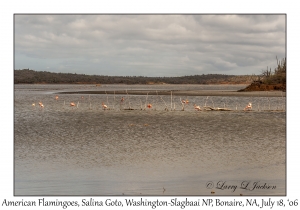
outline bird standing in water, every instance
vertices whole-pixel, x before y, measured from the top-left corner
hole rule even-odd
[[[102,106],[104,110],[108,108],[109,107],[102,102]]]
[[[190,102],[187,100],[182,100],[181,102],[184,104],[188,104]]]
[[[201,109],[201,107],[196,105],[197,104],[194,104],[194,108],[198,111],[202,110]]]
[[[39,106],[42,108],[44,108],[44,104],[43,106],[42,102],[39,102]]]
[[[248,102],[250,103],[244,108],[244,111],[252,109],[252,103]]]

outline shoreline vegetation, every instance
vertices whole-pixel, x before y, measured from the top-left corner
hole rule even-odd
[[[239,91],[239,92],[252,91],[281,91],[286,92],[286,58],[283,58],[280,62],[276,56],[277,63],[277,67],[274,69],[273,73],[271,67],[270,70],[267,66],[267,69],[262,71],[261,75],[255,76],[254,74],[252,81],[252,83],[244,89],[240,90]]]
[[[278,91],[286,92],[286,58],[284,58],[279,62],[276,56],[277,66],[273,71],[267,67],[267,69],[262,71],[261,75],[236,75],[214,74],[198,75],[175,77],[155,77],[133,76],[116,76],[94,75],[90,75],[71,73],[57,73],[42,71],[36,71],[28,69],[14,70],[14,84],[94,84],[99,87],[103,84],[126,84],[130,85],[139,84],[152,85],[175,84],[188,84],[217,85],[250,84],[245,88],[237,91],[237,92],[270,91]],[[138,93],[133,92],[130,94],[143,94],[140,90]],[[87,94],[95,94],[95,91],[90,91]],[[99,94],[105,94],[100,91],[96,91]],[[162,95],[167,94],[162,92]]]
[[[137,84],[153,85],[168,84],[224,84],[222,85],[231,84],[250,84],[252,80],[253,75],[236,75],[214,74],[198,75],[175,77],[155,77],[133,76],[117,76],[95,75],[90,75],[71,73],[57,73],[42,71],[36,71],[28,69],[24,69],[20,70],[14,70],[14,84],[95,84],[96,86],[100,86],[103,84],[130,84],[128,85]]]

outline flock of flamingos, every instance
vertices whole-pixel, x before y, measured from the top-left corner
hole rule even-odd
[[[222,108],[213,108],[204,106],[205,110],[209,109],[210,110],[230,111],[230,109]],[[247,111],[252,110],[252,104],[253,103],[249,102],[244,109],[244,111]],[[185,104],[189,104],[189,102],[186,98],[186,100],[182,100],[180,97],[180,101],[182,105],[182,110],[184,110],[184,106]],[[103,110],[107,110],[109,109],[108,105],[106,105],[103,101],[102,103],[102,108]],[[202,111],[201,107],[198,105],[194,104],[194,109],[197,111]],[[71,102],[70,105],[70,107],[74,107],[77,106],[78,109],[78,104],[79,102],[76,104],[73,102]],[[147,103],[146,107],[149,109],[153,108],[151,103]],[[44,108],[44,105],[41,101],[38,103],[41,108]],[[124,103],[125,100],[123,96],[120,101],[121,104]],[[56,94],[55,99],[56,100],[60,99],[59,98]],[[35,106],[35,103],[33,103],[32,106]],[[83,99],[83,95],[81,98]]]

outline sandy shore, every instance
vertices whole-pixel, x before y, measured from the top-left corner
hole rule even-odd
[[[172,91],[172,95],[193,96],[233,96],[237,97],[239,96],[246,97],[244,96],[263,97],[279,97],[283,96],[284,97],[286,96],[286,92],[278,91],[254,91],[248,92],[226,91],[222,91],[216,90],[218,91],[210,90],[201,90],[197,91],[193,90],[193,91],[184,90],[184,91],[175,90],[173,91]],[[171,91],[158,91],[134,90],[128,90],[127,93],[124,89],[124,91],[80,91],[60,92],[56,94],[120,94],[139,95],[151,95],[170,95]]]

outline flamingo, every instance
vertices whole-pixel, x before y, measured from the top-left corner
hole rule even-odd
[[[55,96],[55,98],[57,101],[59,97],[57,96]]]
[[[107,109],[109,107],[102,102],[102,105],[103,109]]]
[[[246,110],[252,109],[252,103],[248,102],[250,103],[244,108],[244,112]]]
[[[35,103],[33,103],[32,106],[35,106]]]
[[[43,106],[42,102],[39,102],[39,106],[42,108],[44,108],[44,104]]]
[[[148,104],[147,106],[149,109],[152,108],[152,104]]]
[[[182,100],[181,102],[185,104],[188,104],[190,102],[187,100]]]
[[[202,110],[201,109],[200,106],[198,106],[195,104],[194,103],[194,108],[198,111]]]
[[[75,104],[76,103],[72,102],[71,101],[70,106],[75,106]]]
[[[121,103],[122,102],[125,100],[123,96],[121,99]]]

